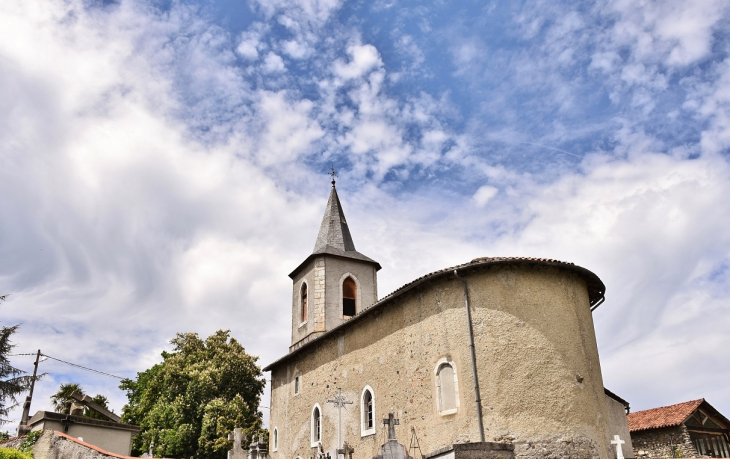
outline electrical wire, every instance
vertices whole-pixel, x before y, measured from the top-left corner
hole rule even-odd
[[[115,375],[98,370],[97,370],[77,364],[66,361],[42,353],[39,355],[71,366],[73,366],[91,372],[115,378],[121,380],[126,378]],[[22,353],[18,354],[9,354],[9,356],[22,356],[37,355],[37,353]]]

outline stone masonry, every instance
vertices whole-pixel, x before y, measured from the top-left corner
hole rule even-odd
[[[315,331],[320,332],[325,331],[325,262],[324,258],[320,258],[315,261],[314,278],[314,300],[313,309],[315,313]]]
[[[699,456],[684,425],[679,426],[632,432],[631,436],[634,449],[635,457],[640,458],[644,457],[649,458],[670,458],[674,457],[689,458]],[[672,443],[675,448],[675,455],[672,454]]]

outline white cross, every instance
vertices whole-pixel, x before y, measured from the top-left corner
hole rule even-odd
[[[620,439],[620,435],[615,435],[613,440],[611,440],[611,444],[616,446],[616,458],[619,459],[624,459],[624,458],[621,445],[625,443],[625,441]]]

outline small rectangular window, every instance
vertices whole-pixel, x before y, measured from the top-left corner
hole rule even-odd
[[[345,298],[343,300],[343,316],[350,317],[354,316],[356,313],[356,303],[355,299]]]
[[[300,376],[296,376],[294,382],[294,391],[295,395],[300,393]]]

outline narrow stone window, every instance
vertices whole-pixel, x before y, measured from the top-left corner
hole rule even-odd
[[[357,310],[356,305],[356,292],[357,290],[355,282],[351,277],[347,277],[343,282],[342,286],[343,304],[343,317],[351,317],[355,315]]]
[[[307,321],[308,301],[308,288],[306,283],[302,283],[300,295],[300,323],[303,323]]]
[[[439,414],[446,415],[456,413],[459,405],[458,381],[453,362],[448,361],[444,358],[438,362],[435,373],[436,379],[436,395]]]
[[[277,451],[278,449],[278,430],[275,426],[273,433],[273,451]]]
[[[311,446],[315,448],[320,441],[321,443],[322,433],[322,428],[321,411],[319,405],[316,403],[312,411],[311,422]]]
[[[300,376],[296,376],[294,380],[294,394],[297,395],[300,393]]]
[[[374,420],[375,416],[375,403],[373,390],[370,386],[366,386],[363,390],[361,397],[361,436],[374,435],[376,432]]]

